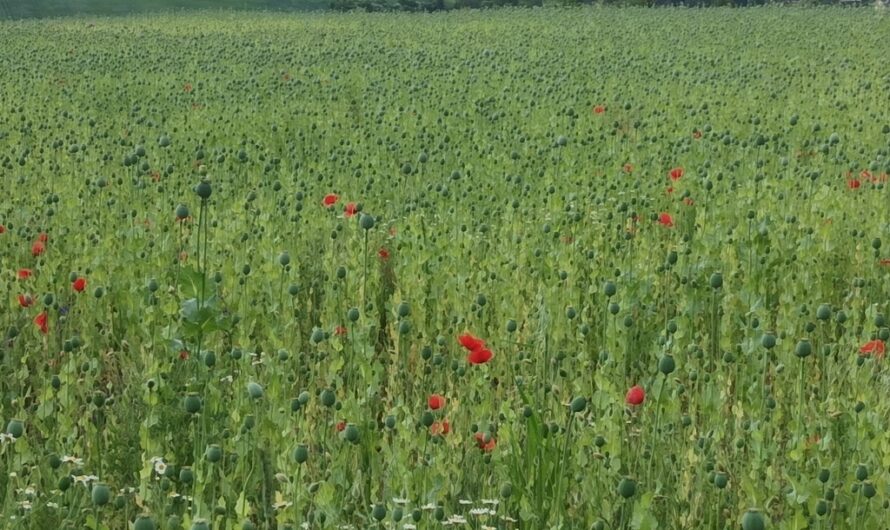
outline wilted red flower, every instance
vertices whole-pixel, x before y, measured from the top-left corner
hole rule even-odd
[[[347,424],[345,421],[339,421],[335,426],[335,428],[337,432],[341,432],[346,428]]]
[[[849,179],[848,178],[847,184],[848,188],[852,190],[858,189],[861,187],[861,183],[859,179],[853,178]]]
[[[428,399],[428,405],[431,410],[438,410],[444,407],[446,402],[445,397],[438,394],[431,394]]]
[[[868,180],[873,181],[873,179],[872,175],[870,171],[866,169],[865,169],[860,172],[860,177],[864,180]]]
[[[885,266],[890,266],[890,258],[882,258],[879,262],[880,265]]]
[[[693,131],[692,135],[694,139],[699,139],[703,136],[702,135],[701,131],[697,130],[697,129]]]
[[[606,110],[604,106],[602,105],[598,105],[594,106],[593,111],[596,114],[603,114]]]
[[[484,348],[485,344],[484,340],[474,336],[469,333],[464,333],[458,337],[458,340],[461,345],[468,350],[472,351],[477,349]]]
[[[643,388],[639,385],[635,385],[629,389],[626,395],[626,403],[634,406],[642,404],[645,398],[645,392]]]
[[[33,273],[30,269],[23,268],[18,270],[17,276],[19,280],[22,280],[27,279],[31,277]]]
[[[690,197],[685,197],[683,200],[684,204],[688,206],[692,206],[695,204],[694,200]]]
[[[874,355],[876,358],[881,359],[885,356],[886,351],[886,347],[885,343],[881,340],[875,339],[864,344],[860,349],[860,354],[864,355]]]
[[[354,216],[357,212],[357,206],[355,202],[350,202],[345,205],[344,211],[344,215],[346,218],[350,218]]]
[[[659,216],[658,222],[665,227],[670,228],[674,226],[674,222],[672,216],[666,212],[662,212]]]
[[[2,234],[6,232],[6,227],[4,225],[0,224],[0,234]]]
[[[493,356],[493,353],[488,349],[483,347],[471,351],[468,355],[467,360],[472,364],[483,364],[489,362]]]
[[[38,237],[38,241],[45,243],[48,241],[48,235],[45,233],[40,233]]]
[[[343,326],[337,326],[334,331],[335,336],[345,336],[347,333],[347,328]]]
[[[33,300],[30,295],[18,294],[18,302],[21,308],[25,308],[29,307],[33,304]]]
[[[323,205],[329,208],[338,202],[339,196],[333,193],[328,193],[323,199]]]
[[[496,446],[496,439],[489,434],[488,437],[488,441],[485,441],[486,435],[481,432],[476,432],[474,436],[476,442],[478,447],[482,450],[486,452],[491,452]]]
[[[628,174],[632,173],[634,168],[633,164],[627,163],[623,165],[623,171]]]
[[[183,87],[183,91],[186,93],[191,93],[193,89],[193,87],[191,83],[185,83]]]
[[[444,420],[440,422],[434,422],[430,427],[430,432],[432,436],[441,435],[447,435],[450,431],[450,424],[448,420]]]
[[[31,250],[32,256],[36,257],[42,255],[46,249],[44,245],[41,241],[37,241],[33,243]]]
[[[43,334],[48,334],[48,329],[47,314],[46,312],[42,312],[34,318],[34,322],[38,327]]]
[[[390,256],[389,252],[385,247],[381,247],[379,251],[378,252],[378,257],[382,260],[388,260]]]
[[[669,195],[673,193],[674,191],[674,190],[673,186],[669,186],[668,188],[667,186],[666,193]]]
[[[81,277],[79,277],[72,283],[72,287],[75,291],[79,292],[83,292],[86,287],[86,282],[85,278]]]
[[[680,179],[684,174],[685,172],[683,168],[681,167],[676,167],[672,169],[671,169],[669,173],[671,180],[676,181]]]
[[[188,359],[189,357],[189,352],[184,349],[180,351],[178,355],[179,359],[184,361]]]

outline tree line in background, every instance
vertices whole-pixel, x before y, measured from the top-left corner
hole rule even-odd
[[[118,0],[0,0],[0,19],[44,18],[77,15],[123,15],[135,13],[181,9],[228,9],[296,11],[328,9],[343,11],[359,10],[370,11],[441,11],[465,8],[489,8],[506,6],[531,7],[550,5],[577,5],[592,4],[651,7],[677,5],[696,7],[734,6],[738,7],[779,3],[821,5],[833,4],[852,5],[872,5],[874,0],[798,0],[792,1],[758,0],[533,0],[140,0],[125,2]]]

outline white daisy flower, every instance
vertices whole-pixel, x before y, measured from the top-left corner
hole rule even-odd
[[[408,504],[409,500],[409,499],[405,498],[401,498],[395,497],[393,499],[392,497],[392,502],[397,505],[401,505],[403,506]]]
[[[68,455],[64,455],[61,460],[64,463],[69,464],[80,467],[84,465],[84,461],[80,458],[74,456]]]
[[[496,506],[500,503],[498,499],[482,499],[482,504],[492,505]]]
[[[453,515],[449,517],[447,521],[451,524],[466,524],[467,520],[463,517],[459,515]]]
[[[32,508],[31,502],[27,500],[19,501],[19,505],[22,509],[27,510],[31,510]]]
[[[432,503],[429,503],[421,507],[422,510],[429,511],[435,510],[437,506],[436,505]]]
[[[472,505],[473,503],[473,501],[466,499],[459,499],[459,501],[458,501],[460,505]]]
[[[273,509],[278,510],[282,510],[292,506],[293,502],[282,501],[280,501],[273,504],[272,505]]]
[[[59,505],[57,503],[53,502],[47,502],[46,505],[49,508],[58,509],[59,507]]]
[[[490,511],[486,508],[474,508],[469,511],[470,515],[479,516],[483,515],[487,515]]]

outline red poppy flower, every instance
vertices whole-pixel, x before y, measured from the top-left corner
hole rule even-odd
[[[6,232],[6,227],[4,225],[0,224],[0,234],[2,234]]]
[[[881,359],[883,358],[886,352],[886,347],[885,343],[881,340],[875,339],[864,344],[860,349],[860,354],[865,355],[874,355],[876,358]]]
[[[869,170],[865,169],[860,172],[860,177],[864,180],[874,181],[872,175]]]
[[[37,325],[41,332],[41,333],[46,334],[48,333],[47,312],[42,312],[35,317],[34,320],[35,325]]]
[[[43,243],[39,241],[33,243],[31,250],[32,256],[36,257],[41,255],[45,252],[45,247]]]
[[[692,206],[695,204],[693,199],[691,197],[687,197],[683,199],[684,204],[688,206]]]
[[[692,135],[694,139],[699,139],[703,136],[702,135],[701,131],[697,130],[697,129],[693,131]]]
[[[378,252],[378,256],[380,259],[385,261],[389,259],[390,255],[389,251],[384,247],[381,247],[379,251]]]
[[[33,273],[30,269],[22,268],[24,269],[19,269],[18,273],[17,274],[19,280],[23,280],[27,279],[31,277]]]
[[[658,222],[665,227],[670,228],[674,226],[674,222],[672,216],[669,214],[664,212],[659,215]]]
[[[346,427],[347,423],[344,421],[339,421],[335,426],[336,431],[338,432],[342,432]]]
[[[847,185],[849,189],[854,190],[858,189],[861,187],[861,183],[859,179],[852,178],[847,181]]]
[[[331,193],[326,195],[323,199],[323,205],[328,208],[332,207],[332,206],[338,202],[339,198],[338,194]]]
[[[626,403],[634,406],[642,404],[645,398],[645,391],[641,386],[637,385],[629,389],[626,395]]]
[[[439,422],[434,422],[430,427],[430,434],[434,436],[441,435],[443,436],[448,434],[450,431],[450,423],[446,420]]]
[[[486,436],[481,432],[476,432],[474,436],[476,442],[478,447],[482,450],[486,452],[491,452],[496,446],[496,442],[495,438],[489,435],[488,437],[488,441],[485,440]]]
[[[673,193],[674,191],[674,190],[673,186],[669,186],[668,188],[667,186],[666,193],[669,195]]]
[[[345,336],[347,333],[347,328],[343,326],[337,326],[334,331],[335,335],[338,336]]]
[[[344,215],[346,218],[350,218],[354,216],[357,212],[357,206],[355,202],[350,202],[345,205],[344,211]]]
[[[468,355],[467,360],[472,364],[483,364],[489,362],[493,356],[493,353],[487,348],[482,347],[471,351]]]
[[[468,333],[466,333],[459,336],[458,340],[462,346],[468,350],[472,351],[485,347],[485,341]]]
[[[178,355],[179,359],[184,361],[188,359],[189,357],[189,352],[186,350],[181,350]]]
[[[632,173],[634,168],[633,164],[627,163],[623,165],[623,171],[628,174]]]
[[[21,308],[25,308],[29,307],[33,304],[33,300],[30,295],[18,294],[18,302]]]
[[[45,243],[48,241],[48,237],[46,233],[40,233],[38,237],[38,241]]]
[[[79,292],[83,292],[86,287],[86,282],[85,278],[81,277],[79,277],[72,283],[72,287],[75,291]]]
[[[598,105],[594,106],[593,111],[596,114],[603,114],[606,110],[604,106],[602,105]]]
[[[684,174],[685,172],[683,168],[681,167],[676,167],[672,169],[671,169],[669,173],[671,180],[676,181],[680,179]]]
[[[445,397],[438,394],[431,394],[428,399],[428,405],[431,410],[438,410],[444,407],[446,402]]]

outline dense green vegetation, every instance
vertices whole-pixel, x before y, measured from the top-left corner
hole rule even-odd
[[[885,357],[890,311],[890,74],[890,20],[872,9],[653,10],[604,8],[468,11],[434,14],[200,14],[0,23],[0,179],[6,199],[0,205],[0,518],[5,529],[353,528],[557,528],[880,529],[890,520],[890,375]]]

